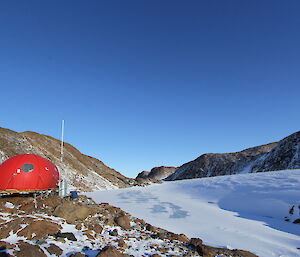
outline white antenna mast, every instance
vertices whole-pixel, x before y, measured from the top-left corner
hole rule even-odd
[[[64,140],[64,120],[62,120],[62,127],[61,142],[61,162],[63,162],[63,154]]]
[[[59,196],[62,198],[68,195],[68,183],[65,177],[64,180],[61,176],[61,179],[59,181]],[[63,119],[62,121],[62,125],[61,142],[61,168],[63,171],[63,159],[64,141],[64,125],[65,121]],[[65,173],[64,175],[66,175]]]

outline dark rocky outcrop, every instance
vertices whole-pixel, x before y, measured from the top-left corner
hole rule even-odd
[[[140,172],[137,176],[136,179],[143,179],[148,178],[148,176],[150,172],[146,171],[144,171]]]
[[[273,149],[253,166],[251,172],[259,172],[272,171],[288,169],[293,169],[300,168],[300,131],[299,131],[279,141]]]
[[[156,167],[152,168],[150,172],[144,171],[138,174],[137,179],[141,178],[144,179],[149,179],[162,180],[166,178],[172,174],[177,170],[177,167],[173,167],[161,166],[160,167]]]

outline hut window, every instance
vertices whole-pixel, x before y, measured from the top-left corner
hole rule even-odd
[[[24,165],[23,163],[22,170],[22,171],[26,172],[30,172],[33,171],[34,167],[33,164],[29,163],[25,163]]]

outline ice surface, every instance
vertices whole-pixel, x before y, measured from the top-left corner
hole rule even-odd
[[[184,233],[190,237],[201,237],[205,243],[215,246],[237,248],[251,251],[262,257],[291,257],[300,256],[300,229],[300,225],[285,221],[284,217],[288,216],[290,208],[294,205],[300,205],[300,170],[288,170],[283,171],[235,175],[168,182],[158,185],[153,185],[143,188],[138,187],[106,191],[98,191],[86,194],[99,202],[108,202],[113,205],[117,206],[134,215],[145,220],[153,225],[161,227],[177,233]]]

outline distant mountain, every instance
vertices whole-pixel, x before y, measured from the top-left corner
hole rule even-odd
[[[240,152],[232,153],[210,153],[202,155],[193,161],[187,163],[178,168],[175,173],[171,174],[166,180],[174,180],[209,177],[242,173],[248,173],[270,171],[288,169],[295,169],[300,168],[300,131],[285,138],[278,142],[268,144],[247,149]]]
[[[136,179],[144,179],[148,178],[148,176],[150,172],[148,171],[144,171],[140,172],[137,176]]]
[[[156,167],[152,168],[150,172],[146,171],[144,171],[138,174],[137,179],[139,178],[146,179],[146,178],[151,179],[161,180],[166,178],[172,174],[177,170],[177,167],[173,167],[159,166],[161,167]]]
[[[64,144],[64,150],[63,163],[60,159],[60,141],[52,137],[28,131],[27,132],[19,133],[8,129],[0,128],[0,163],[13,156],[19,154],[28,153],[37,154],[50,160],[59,168],[59,170],[63,177],[67,178],[70,184],[84,191],[89,191],[99,189],[109,189],[132,186],[135,180],[126,177],[115,170],[105,165],[104,163],[97,159],[83,154],[73,146],[67,143]]]

